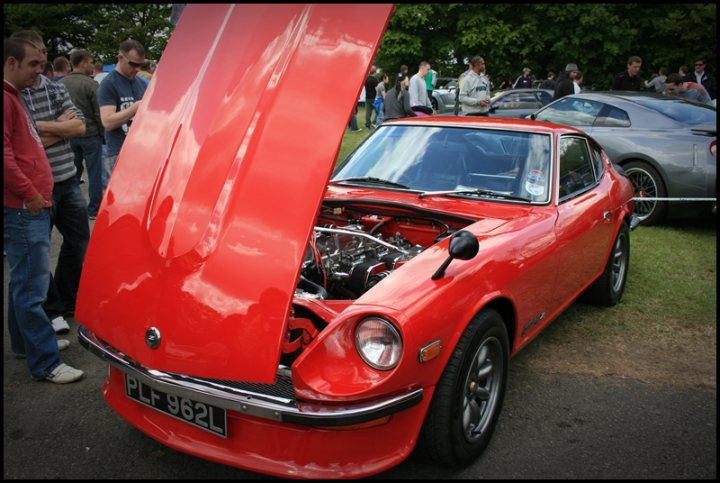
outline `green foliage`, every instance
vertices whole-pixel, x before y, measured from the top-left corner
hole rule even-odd
[[[525,66],[530,67],[537,78],[544,78],[548,70],[562,71],[568,62],[576,62],[585,75],[585,81],[598,89],[609,89],[614,76],[625,69],[628,56],[639,55],[644,61],[641,77],[647,78],[662,65],[675,72],[681,64],[691,65],[697,55],[705,55],[711,63],[716,57],[716,4],[542,4],[403,4],[396,7],[376,59],[376,64],[390,72],[396,72],[401,64],[407,64],[413,72],[420,60],[428,60],[442,76],[458,75],[467,68],[465,63],[473,54],[485,57],[488,72],[496,79],[517,77]]]
[[[68,56],[72,48],[82,48],[91,52],[98,61],[108,64],[116,63],[117,47],[122,41],[131,38],[138,40],[145,47],[147,59],[157,60],[162,53],[172,31],[172,25],[169,21],[171,4],[3,4],[5,38],[16,31],[29,29],[38,32],[44,39],[50,61],[60,55]]]
[[[405,63],[413,74],[421,60],[428,60],[442,76],[456,76],[466,69],[466,61],[474,55],[484,55],[489,73],[496,79],[517,77],[525,66],[530,67],[537,78],[544,78],[548,70],[561,71],[568,62],[576,62],[585,74],[585,82],[599,89],[609,88],[613,77],[625,69],[628,56],[639,55],[644,61],[641,77],[647,78],[662,65],[675,72],[681,64],[691,65],[697,56],[706,56],[711,63],[716,57],[716,4],[635,4],[631,3],[577,4],[547,3],[515,4],[469,4],[400,4],[396,6],[376,57],[376,64],[392,75]],[[137,39],[146,47],[148,59],[159,59],[172,31],[169,19],[171,4],[3,4],[4,35],[23,29],[34,29],[44,37],[51,61],[57,55],[68,55],[71,48],[86,48],[104,63],[115,63],[118,43],[128,38]]]

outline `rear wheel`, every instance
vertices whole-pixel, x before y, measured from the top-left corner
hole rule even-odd
[[[667,196],[667,192],[661,177],[655,168],[644,162],[640,161],[632,161],[622,165],[625,171],[627,176],[631,181],[634,187],[635,207],[635,212],[638,216],[642,224],[649,225],[660,223],[665,220],[668,201],[646,201],[638,200],[638,198],[663,198]]]
[[[436,98],[435,97],[431,97],[431,102],[433,110],[437,111],[438,109],[438,102]]]
[[[628,225],[624,221],[616,238],[609,258],[604,271],[600,278],[593,283],[585,292],[582,297],[582,300],[593,305],[606,306],[613,306],[617,304],[621,298],[624,291],[628,273],[630,246]]]
[[[487,309],[475,316],[461,337],[437,385],[418,443],[420,451],[427,457],[449,467],[458,468],[469,465],[481,454],[489,442],[498,420],[505,394],[509,353],[509,345],[507,331],[500,315],[495,310]]]

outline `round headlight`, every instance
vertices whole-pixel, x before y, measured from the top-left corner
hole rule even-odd
[[[399,362],[402,352],[402,341],[399,333],[395,327],[389,322],[383,319],[375,317],[370,317],[360,322],[355,331],[355,337],[356,347],[361,357],[367,364],[376,369],[381,370],[389,370],[394,368]]]

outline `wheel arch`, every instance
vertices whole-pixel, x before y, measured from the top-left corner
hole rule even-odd
[[[500,297],[492,300],[483,306],[478,312],[478,313],[485,309],[492,309],[499,313],[506,328],[508,336],[510,355],[514,353],[515,349],[516,319],[515,307],[509,299],[504,297]]]
[[[618,160],[614,162],[624,168],[628,163],[633,162],[639,162],[647,164],[653,168],[657,172],[661,179],[663,183],[666,193],[668,189],[668,181],[665,173],[658,162],[654,159],[637,153],[633,153],[633,154]]]

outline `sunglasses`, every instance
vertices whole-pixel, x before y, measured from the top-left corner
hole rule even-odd
[[[143,64],[144,63],[139,63],[131,61],[127,56],[121,53],[120,55],[121,55],[127,60],[129,65],[134,68],[142,68]]]

